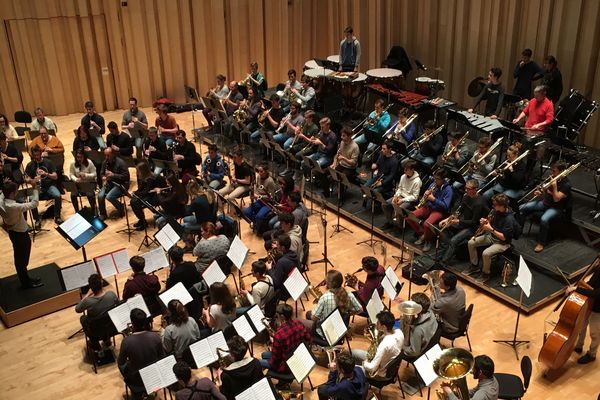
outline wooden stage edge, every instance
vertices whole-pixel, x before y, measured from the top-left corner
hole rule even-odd
[[[8,328],[18,325],[72,306],[77,304],[80,300],[79,290],[71,290],[24,307],[8,312],[0,307],[0,318],[5,326]]]

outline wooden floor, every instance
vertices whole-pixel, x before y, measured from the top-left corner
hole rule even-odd
[[[124,391],[122,380],[115,364],[102,367],[97,375],[93,373],[91,365],[83,362],[84,340],[81,334],[70,340],[66,338],[79,329],[79,318],[73,309],[67,309],[9,329],[0,328],[0,399],[44,398],[49,399],[80,399],[85,392],[85,399],[120,399]],[[531,399],[596,399],[600,390],[600,361],[586,366],[577,365],[573,355],[562,375],[553,381],[544,378],[542,367],[536,360],[543,339],[544,321],[555,305],[551,305],[530,316],[522,316],[517,339],[532,341],[528,346],[523,346],[518,350],[521,356],[527,355],[533,359],[533,374],[527,397]],[[519,364],[511,347],[494,343],[493,339],[512,339],[517,315],[515,310],[489,297],[470,286],[466,286],[467,302],[475,304],[470,330],[470,336],[474,355],[487,354],[496,362],[496,371],[519,374]],[[341,233],[328,240],[329,255],[334,266],[344,272],[351,272],[357,269],[363,256],[373,254],[373,250],[367,246],[354,244],[368,238],[368,233],[347,221],[342,222],[355,233]],[[46,220],[43,227],[50,229],[37,237],[32,250],[30,269],[52,261],[63,267],[82,260],[82,254],[74,250],[53,228],[51,221]],[[114,233],[126,224],[124,219],[108,222],[109,228],[86,246],[89,258],[127,245],[130,256],[135,255],[144,233],[136,233],[128,244],[126,235]],[[73,136],[72,129],[78,126],[81,114],[53,118],[59,129],[59,136],[65,145],[69,163]],[[11,245],[5,232],[0,230],[0,238],[3,250],[0,254],[0,277],[14,274]],[[310,218],[309,239],[320,242],[311,247],[311,260],[319,259],[323,244],[323,228],[317,216]],[[261,241],[251,233],[247,225],[243,223],[242,240],[260,256],[264,255]],[[192,126],[191,113],[174,115],[181,127],[190,133]],[[313,266],[309,274],[313,282],[322,281],[324,274],[323,265]],[[318,366],[311,375],[313,383],[318,384],[326,379],[326,369]],[[400,392],[396,386],[384,390],[382,398],[389,399],[397,398]],[[104,116],[107,122],[113,120],[120,124],[122,112],[107,112]],[[366,348],[368,344],[364,338],[355,336],[351,344],[355,348]],[[367,322],[362,318],[357,318],[352,328],[356,332],[362,332]],[[394,263],[391,255],[399,255],[399,249],[387,245],[387,263]],[[63,219],[73,212],[70,204],[63,199]],[[401,369],[402,378],[414,373],[403,365]],[[316,393],[306,391],[306,399],[317,399]],[[333,213],[328,213],[329,228],[335,223]],[[145,109],[149,119],[154,120],[155,114],[149,109]],[[466,340],[461,338],[454,344],[466,347]],[[375,255],[382,261],[381,248],[377,246]],[[126,276],[122,275],[117,278],[121,289]],[[208,375],[207,369],[198,370],[198,375]],[[196,124],[205,120],[197,113]],[[160,271],[159,277],[165,280],[165,271]],[[251,257],[243,271],[248,272]],[[408,284],[401,294],[406,298]],[[260,346],[255,346],[255,354],[260,353]]]

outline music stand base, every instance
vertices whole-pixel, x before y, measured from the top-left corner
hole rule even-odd
[[[366,244],[373,249],[374,253],[375,251],[375,245],[379,243],[384,243],[380,240],[371,238],[366,240],[365,240],[355,243],[358,245],[362,244]]]
[[[494,343],[499,343],[508,345],[513,348],[514,351],[516,356],[517,360],[519,360],[518,350],[518,346],[530,343],[530,341],[526,340],[493,340]]]
[[[331,235],[330,238],[334,236],[336,233],[340,233],[344,231],[348,231],[349,233],[353,234],[353,231],[346,227],[340,224],[334,224],[333,226],[333,230]]]

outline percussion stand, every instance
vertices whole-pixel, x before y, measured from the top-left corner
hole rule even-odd
[[[517,335],[520,317],[521,313],[523,293],[523,288],[519,287],[520,289],[519,306],[518,306],[516,323],[514,333],[513,340],[493,340],[493,342],[498,343],[506,344],[512,347],[515,353],[517,360],[519,360],[518,346],[530,343],[530,341],[526,340],[517,340]]]
[[[332,178],[337,184],[337,200],[336,209],[337,219],[337,223],[333,225],[333,231],[330,237],[333,237],[336,233],[347,231],[353,235],[353,231],[346,227],[340,224],[340,214],[341,196],[341,192],[342,186],[350,186],[349,182],[346,175],[330,167],[328,169],[330,174]]]
[[[370,238],[366,240],[360,241],[355,244],[359,245],[362,244],[366,244],[373,249],[374,254],[375,252],[375,246],[379,243],[383,244],[382,240],[374,239],[373,231],[374,226],[375,200],[383,199],[380,193],[370,188],[371,187],[361,186],[360,189],[363,194],[364,201],[371,200],[371,210],[370,233]],[[385,200],[382,201],[385,202]]]

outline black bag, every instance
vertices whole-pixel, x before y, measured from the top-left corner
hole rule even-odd
[[[420,256],[413,259],[413,263],[406,266],[402,268],[402,277],[408,280],[411,280],[411,266],[412,268],[412,282],[418,285],[425,285],[429,282],[424,278],[422,276],[423,274],[435,268],[436,263],[431,257],[427,256]]]

